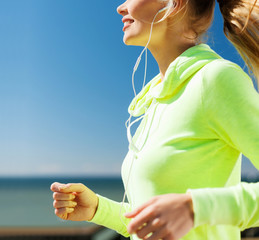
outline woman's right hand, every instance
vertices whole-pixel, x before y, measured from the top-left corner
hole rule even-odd
[[[94,216],[96,212],[98,205],[98,196],[92,191],[84,185],[80,183],[75,183],[63,184],[56,182],[51,185],[50,189],[54,192],[53,197],[54,200],[53,205],[55,209],[55,214],[60,218],[64,220],[79,221],[90,221]]]

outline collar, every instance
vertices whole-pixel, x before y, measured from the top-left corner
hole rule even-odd
[[[128,109],[129,113],[133,116],[136,117],[144,114],[151,104],[154,99],[158,100],[167,99],[171,98],[174,95],[175,91],[179,89],[185,81],[189,80],[194,74],[207,64],[213,60],[221,58],[218,54],[213,51],[207,44],[200,44],[190,48],[185,51],[180,55],[171,63],[166,71],[163,81],[161,81],[160,73],[152,79],[141,91],[132,101]]]

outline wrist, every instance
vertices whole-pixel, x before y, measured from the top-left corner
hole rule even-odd
[[[97,211],[99,204],[99,198],[97,194],[95,194],[95,202],[94,200],[95,203],[92,209],[92,213],[93,212],[91,217],[89,217],[91,218],[86,221],[91,221],[94,217]]]

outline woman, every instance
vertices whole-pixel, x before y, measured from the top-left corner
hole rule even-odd
[[[132,239],[165,240],[186,239],[184,240],[205,239],[211,240],[218,239],[231,240],[240,238],[240,230],[254,226],[259,226],[259,184],[240,184],[241,152],[249,158],[259,169],[259,97],[248,75],[236,64],[223,59],[205,44],[199,44],[202,36],[212,23],[215,0],[176,0],[172,1],[146,0],[128,0],[116,9],[122,16],[125,45],[147,45],[159,65],[160,72],[133,100],[129,108],[130,114],[135,117],[142,116],[142,121],[132,141],[129,133],[130,147],[122,167],[122,175],[129,203],[118,203],[98,195],[82,184],[66,184],[54,183],[51,187],[53,192],[55,212],[61,219],[77,221],[91,221],[113,229],[126,236],[132,235]],[[224,21],[224,30],[227,37],[234,45],[258,79],[259,59],[258,21],[259,5],[257,1],[241,0],[223,0],[219,2]]]

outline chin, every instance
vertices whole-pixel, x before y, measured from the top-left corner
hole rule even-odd
[[[142,44],[141,43],[132,37],[130,38],[131,37],[127,37],[124,35],[123,41],[125,45],[130,46],[146,46]]]
[[[132,41],[130,37],[126,35],[128,34],[125,33],[123,39],[124,44],[127,45],[132,45]]]

